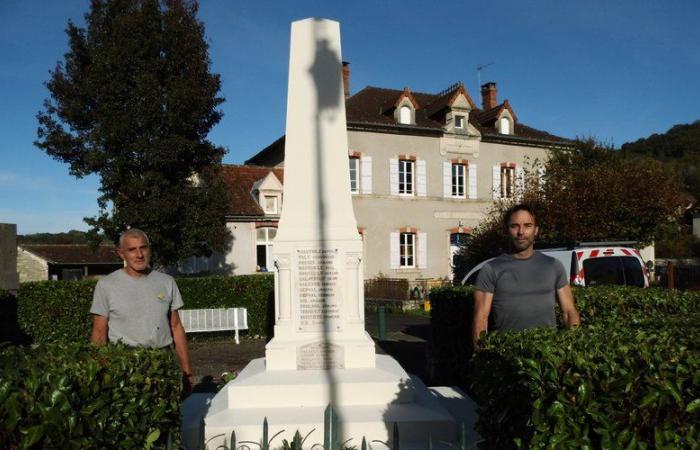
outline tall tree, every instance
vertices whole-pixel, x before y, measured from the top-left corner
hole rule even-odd
[[[668,175],[659,161],[649,158],[624,159],[618,152],[590,140],[576,142],[571,151],[555,151],[547,161],[532,163],[533,168],[527,171],[522,201],[531,205],[537,213],[540,224],[540,240],[552,244],[572,243],[580,241],[635,240],[641,245],[648,244],[670,223],[675,223],[687,204],[687,197],[676,177]],[[496,201],[487,217],[474,231],[470,244],[463,249],[463,255],[470,263],[475,264],[502,251],[504,247],[501,219],[503,212],[516,201]],[[537,170],[539,166],[544,166],[544,173]]]
[[[201,255],[212,249],[223,252],[230,238],[224,221],[229,198],[219,171],[224,150],[207,141],[208,131],[221,120],[222,114],[217,108],[224,100],[220,95],[220,76],[211,72],[204,27],[197,17],[198,3],[186,0],[92,0],[89,12],[85,16],[86,28],[81,28],[69,21],[67,28],[69,50],[55,68],[46,84],[51,96],[37,116],[39,122],[37,146],[55,159],[69,164],[71,174],[79,178],[93,173],[100,176],[99,214],[86,220],[95,236],[101,231],[114,241],[126,227],[138,227],[148,232],[154,245],[154,262],[164,265],[172,264],[194,254]]]

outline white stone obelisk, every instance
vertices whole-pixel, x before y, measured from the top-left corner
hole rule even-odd
[[[374,343],[364,329],[364,300],[362,263],[362,244],[353,210],[350,186],[339,24],[330,20],[308,19],[292,23],[289,74],[285,155],[285,173],[282,214],[273,247],[276,269],[276,322],[273,339],[266,348],[266,368],[273,370],[374,367],[375,361]]]
[[[353,438],[352,445],[359,445],[362,439],[388,441],[394,422],[400,425],[402,442],[414,442],[424,449],[429,433],[435,439],[452,439],[455,431],[455,418],[440,402],[438,392],[426,388],[418,378],[411,376],[389,355],[375,355],[374,343],[364,329],[364,298],[362,264],[362,244],[355,220],[350,189],[347,136],[342,78],[339,23],[329,20],[307,19],[292,23],[288,93],[283,210],[273,249],[275,264],[275,317],[274,337],[266,346],[266,357],[253,360],[213,398],[204,417],[204,435],[210,449],[222,445],[234,430],[238,440],[258,442],[262,434],[262,422],[267,419],[271,436],[284,430],[288,440],[297,430],[315,444],[323,440],[323,417],[326,406],[331,403],[340,418],[342,441]],[[280,440],[273,447],[280,448]]]

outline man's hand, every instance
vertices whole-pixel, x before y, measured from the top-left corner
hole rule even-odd
[[[93,326],[90,340],[97,345],[103,345],[107,343],[108,329],[108,318],[104,316],[93,314]]]
[[[488,327],[488,321],[493,299],[493,293],[481,291],[477,289],[474,293],[474,315],[472,327],[472,344],[475,351],[478,347],[478,343],[482,332],[486,332]]]
[[[573,294],[570,285],[567,285],[557,290],[557,297],[562,313],[562,319],[567,328],[579,327],[580,323],[580,317],[575,305]]]

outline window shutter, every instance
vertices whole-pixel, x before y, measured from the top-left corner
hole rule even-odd
[[[398,195],[399,173],[399,167],[398,159],[390,159],[390,175],[389,179],[390,183],[390,195]]]
[[[426,175],[426,160],[416,160],[417,172],[417,195],[420,196],[425,197],[427,193],[426,180],[427,176]]]
[[[400,264],[399,240],[400,238],[398,232],[390,232],[390,269],[398,269]]]
[[[493,197],[494,200],[501,198],[501,169],[500,165],[494,165],[493,168]]]
[[[546,181],[546,171],[545,167],[541,166],[537,168],[538,178],[538,179],[540,187],[544,186],[544,185]]]
[[[417,244],[418,252],[418,268],[424,269],[427,268],[427,232],[420,232],[417,236],[418,240]]]
[[[372,158],[369,156],[363,156],[361,159],[361,166],[360,170],[361,180],[361,193],[366,194],[372,194]]]
[[[452,176],[451,172],[452,168],[452,164],[446,160],[443,164],[443,197],[447,198],[451,196],[452,180]]]
[[[477,199],[477,165],[469,162],[468,169],[468,199]]]
[[[518,201],[522,200],[524,192],[524,187],[525,182],[524,175],[524,169],[520,166],[516,166],[515,173],[515,196]]]

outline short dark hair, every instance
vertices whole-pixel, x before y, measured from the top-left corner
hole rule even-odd
[[[539,226],[537,216],[533,209],[529,205],[525,204],[517,204],[507,209],[503,216],[503,225],[504,229],[508,229],[510,220],[513,214],[519,211],[525,211],[529,213],[533,218],[535,226]]]

